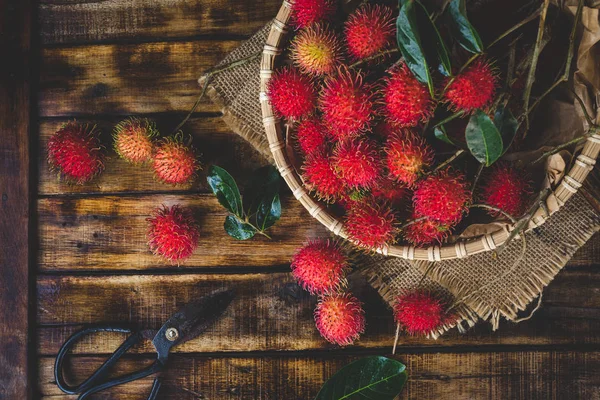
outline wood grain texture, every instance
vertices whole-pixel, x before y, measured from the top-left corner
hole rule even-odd
[[[101,114],[123,115],[177,111],[189,111],[200,93],[197,80],[207,68],[211,68],[242,42],[238,40],[218,41],[201,40],[180,42],[162,42],[120,45],[101,45],[49,48],[42,51],[40,86],[38,96],[39,112],[41,116],[71,116]],[[198,111],[220,111],[217,107],[205,99]]]
[[[223,229],[223,223],[227,213],[213,195],[199,194],[182,194],[178,195],[150,195],[119,197],[111,196],[77,198],[67,197],[52,197],[38,200],[38,206],[40,238],[38,262],[40,271],[88,271],[147,270],[169,267],[168,263],[151,254],[146,244],[147,218],[155,208],[163,204],[168,205],[179,204],[191,206],[201,227],[201,237],[198,248],[192,257],[181,264],[181,268],[196,267],[241,266],[245,267],[268,266],[287,264],[296,248],[308,238],[329,236],[327,230],[309,215],[299,202],[288,194],[282,197],[283,214],[281,220],[269,231],[273,240],[257,237],[247,241],[238,241],[228,236]],[[593,240],[583,247],[569,265],[589,265],[591,261],[599,258],[600,246]]]
[[[40,26],[40,33],[43,44],[55,44],[134,40],[148,40],[189,37],[201,35],[239,35],[249,36],[274,17],[281,4],[281,0],[248,0],[244,1],[228,0],[118,0],[107,1],[71,0],[42,0],[39,5],[38,18]]]
[[[192,256],[180,264],[180,268],[197,267],[265,267],[287,264],[294,251],[309,237],[323,237],[327,235],[324,227],[313,221],[301,205],[289,195],[282,199],[283,217],[270,231],[272,241],[259,235],[251,240],[239,241],[228,236],[224,230],[223,225],[228,212],[219,204],[214,195],[189,194],[185,195],[148,195],[128,197],[106,196],[81,199],[66,197],[47,198],[38,200],[39,229],[40,230],[38,259],[39,271],[134,270],[149,270],[159,268],[177,268],[153,254],[148,249],[146,236],[148,225],[146,220],[158,206],[180,204],[191,208],[200,226],[201,237],[198,248]]]
[[[65,119],[43,120],[39,126],[39,145],[38,164],[39,174],[38,193],[42,195],[51,195],[81,193],[156,192],[179,192],[192,190],[205,192],[211,190],[206,183],[206,167],[211,164],[216,164],[226,169],[240,182],[248,181],[254,170],[267,164],[264,158],[248,143],[238,135],[230,131],[221,118],[217,117],[191,118],[184,127],[183,132],[192,135],[194,146],[204,167],[192,185],[174,186],[163,184],[154,179],[150,165],[138,166],[129,164],[117,156],[112,147],[112,131],[120,119],[76,119],[81,123],[97,126],[105,152],[108,157],[105,163],[105,169],[99,177],[83,185],[68,184],[59,180],[56,173],[51,171],[48,164],[46,146],[50,136],[69,120]],[[168,136],[183,117],[175,115],[153,117],[162,136]]]
[[[401,354],[395,357],[407,365],[409,379],[401,395],[401,399],[446,399],[463,400],[486,399],[536,400],[559,399],[598,399],[600,381],[597,372],[600,368],[600,352],[580,353],[563,351],[525,352],[476,353],[414,353]],[[161,398],[182,400],[193,399],[228,400],[246,399],[265,400],[305,400],[313,398],[324,381],[344,365],[360,357],[359,355],[341,355],[333,353],[324,358],[320,356],[298,356],[276,355],[268,357],[213,358],[196,355],[175,356],[164,378],[164,386],[160,394]],[[73,399],[60,393],[53,382],[52,369],[53,358],[42,358],[39,368],[43,398],[54,399]],[[131,383],[105,393],[105,396],[127,400],[144,399],[151,385],[151,378]],[[74,378],[81,378],[89,374],[102,360],[94,357],[88,358],[77,357],[73,362],[81,366]],[[119,368],[121,372],[134,370],[144,359],[126,360]]]
[[[38,353],[45,355],[56,354],[60,345],[83,324],[122,324],[144,328],[158,328],[183,304],[195,297],[222,288],[236,288],[237,296],[223,318],[200,337],[176,348],[177,352],[215,352],[319,350],[336,348],[320,338],[314,326],[312,312],[316,300],[298,287],[289,273],[259,274],[219,274],[104,276],[43,276],[38,279]],[[471,346],[580,346],[589,345],[596,349],[600,343],[600,301],[596,293],[600,278],[594,271],[564,271],[545,292],[543,307],[531,320],[518,324],[503,322],[498,332],[492,332],[488,324],[481,324],[466,334],[461,334],[454,330],[436,340],[402,335],[400,342],[401,348]],[[353,292],[364,302],[367,319],[367,331],[355,347],[368,348],[388,348],[392,345],[395,327],[391,311],[374,290],[356,275],[351,283]],[[80,354],[98,354],[112,352],[125,336],[118,334],[104,334],[88,338],[73,350]],[[136,349],[141,353],[153,351],[151,345]]]
[[[0,304],[2,308],[0,315],[0,399],[29,399],[31,395],[29,360],[29,276],[30,260],[29,256],[30,200],[30,159],[29,148],[30,112],[30,101],[31,15],[32,9],[30,0],[0,0],[0,51],[3,55],[2,70],[0,77],[0,286]]]

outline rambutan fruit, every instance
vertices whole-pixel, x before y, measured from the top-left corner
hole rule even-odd
[[[348,293],[344,294],[333,294],[324,296],[320,298],[315,311],[315,320],[316,326],[322,337],[331,343],[343,346],[349,345],[356,341],[364,331],[365,327],[365,317],[361,302],[356,299],[353,295]]]
[[[430,293],[423,291],[416,291],[402,295],[397,298],[393,308],[396,322],[411,335],[427,335],[439,329],[444,325],[451,322],[455,318],[447,313],[448,305],[442,300]]]
[[[519,170],[505,163],[498,163],[493,166],[488,174],[482,187],[481,196],[484,203],[497,208],[516,218],[522,215],[526,211],[532,192],[532,183],[525,171]],[[497,211],[489,210],[488,212],[491,216],[496,217],[502,214]]]
[[[317,152],[323,151],[325,149],[327,142],[327,132],[325,128],[318,118],[313,117],[302,120],[299,124],[296,131],[296,138],[300,148],[305,155],[311,155]]]
[[[122,121],[115,126],[113,134],[114,146],[115,151],[120,157],[133,164],[139,164],[147,162],[151,160],[154,146],[153,140],[158,134],[155,124],[146,118],[141,119],[133,117]]]
[[[409,132],[403,132],[394,134],[388,138],[384,146],[386,154],[386,163],[391,177],[396,180],[412,187],[425,169],[429,167],[433,161],[434,157],[434,152],[424,139],[419,135]]]
[[[361,7],[351,14],[345,24],[345,36],[348,53],[355,59],[360,60],[374,55],[389,47],[394,43],[394,21],[391,8],[386,6],[378,5],[373,6],[368,4]]]
[[[350,240],[360,246],[368,249],[375,250],[383,247],[387,244],[393,242],[397,233],[397,230],[394,212],[388,207],[372,204],[365,202],[361,202],[355,204],[347,213],[344,226]]]
[[[443,225],[436,221],[428,219],[425,217],[420,217],[417,215],[413,215],[413,222],[406,226],[403,233],[406,240],[416,246],[429,245],[435,243],[441,244],[447,237],[450,231],[450,227],[446,225]]]
[[[292,4],[292,23],[298,28],[303,28],[311,25],[312,24],[328,20],[333,16],[336,10],[336,4],[335,0],[295,0]]]
[[[174,185],[182,185],[190,183],[193,179],[196,173],[201,167],[196,155],[194,148],[183,143],[183,138],[179,135],[163,139],[156,148],[153,158],[152,165],[156,178],[161,182]]]
[[[51,168],[57,170],[62,178],[69,182],[73,182],[77,184],[82,184],[89,181],[101,172],[104,168],[103,162],[104,157],[97,133],[94,128],[89,129],[86,125],[82,125],[75,122],[69,122],[64,125],[49,139],[47,147],[48,159]]]
[[[329,293],[339,288],[349,265],[348,260],[342,249],[337,243],[327,240],[320,239],[308,242],[296,252],[292,259],[291,266],[292,273],[294,277],[303,288],[313,294],[322,294]]]
[[[175,205],[171,207],[163,206],[154,211],[151,218],[148,218],[149,225],[148,236],[148,242],[150,249],[153,253],[162,257],[172,262],[178,262],[191,256],[194,251],[197,247],[200,234],[199,229],[189,208]]]
[[[382,90],[383,104],[383,113],[395,124],[401,127],[413,127],[417,125],[421,122],[426,123],[433,114],[434,104],[427,86],[419,82],[414,76],[405,63],[393,69],[390,74],[384,81]]]
[[[498,77],[496,72],[492,65],[487,61],[480,58],[459,75],[455,76],[447,88],[444,95],[451,108],[457,111],[463,111],[469,113],[477,109],[481,109],[487,107],[492,101],[494,97],[498,83]]]
[[[332,73],[341,60],[341,56],[340,45],[337,38],[332,31],[328,30],[325,26],[318,24],[304,29],[299,32],[294,39],[291,46],[291,57],[302,72],[319,76]]]
[[[283,117],[290,119],[298,119],[311,113],[314,111],[317,97],[313,83],[309,78],[301,74],[297,69],[289,67],[284,67],[276,72],[271,78],[267,85],[267,93],[270,101],[274,108],[276,113]]]
[[[334,169],[326,152],[318,152],[309,156],[306,160],[302,168],[303,172],[302,176],[307,187],[314,192],[323,200],[330,201],[337,198],[343,194],[346,189],[344,183],[338,176]]]
[[[396,208],[400,208],[408,196],[409,190],[407,187],[388,177],[385,177],[381,179],[372,187],[371,192],[374,200],[380,204],[387,204]]]
[[[355,136],[368,129],[369,125],[374,113],[374,102],[371,87],[363,82],[363,77],[362,73],[349,70],[346,68],[340,68],[337,75],[332,77],[327,78],[319,99],[319,106],[323,114],[323,119],[333,136],[340,140]]]
[[[332,165],[337,173],[347,186],[354,188],[367,188],[373,185],[381,174],[381,161],[378,148],[373,142],[365,139],[349,139],[338,143],[334,150],[332,161]]]
[[[445,169],[418,182],[413,194],[413,207],[415,214],[425,217],[445,225],[453,226],[457,224],[468,210],[468,205],[471,200],[471,193],[464,174],[449,169]]]
[[[372,130],[373,134],[383,139],[387,139],[390,136],[395,133],[401,132],[402,128],[395,126],[387,120],[381,120],[375,124]]]

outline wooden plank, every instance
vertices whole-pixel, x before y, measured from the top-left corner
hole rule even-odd
[[[39,178],[38,193],[44,195],[84,193],[151,192],[176,192],[187,191],[191,188],[205,192],[209,190],[206,183],[206,166],[212,164],[222,166],[241,182],[247,181],[254,170],[267,164],[264,158],[247,142],[238,135],[230,131],[220,117],[191,118],[184,127],[184,132],[193,135],[193,144],[200,155],[200,159],[205,168],[199,174],[193,185],[175,187],[157,182],[153,176],[152,169],[148,166],[133,166],[118,157],[112,147],[112,131],[120,119],[103,119],[97,120],[77,119],[77,121],[97,126],[104,147],[108,156],[103,173],[92,181],[83,185],[74,185],[59,181],[55,172],[51,171],[48,165],[46,148],[48,140],[68,119],[44,120],[39,124],[40,140],[38,159]],[[175,115],[154,117],[161,135],[167,136],[183,117]]]
[[[249,36],[275,16],[281,4],[281,0],[247,0],[242,2],[234,0],[155,0],[151,1],[139,0],[129,0],[93,2],[86,0],[42,0],[39,5],[38,17],[41,39],[44,44],[95,42],[132,39],[137,41],[170,38],[178,38],[202,35],[238,35]]]
[[[560,351],[533,352],[533,351],[508,353],[407,353],[395,357],[406,364],[409,378],[401,395],[401,399],[443,399],[450,398],[458,400],[489,399],[597,399],[600,388],[600,379],[597,373],[600,367],[600,352],[585,353]],[[174,357],[169,369],[163,376],[163,389],[159,395],[165,399],[200,399],[223,400],[243,399],[272,400],[276,399],[301,400],[314,398],[323,382],[343,366],[361,356],[334,354],[326,356],[294,356],[280,355],[265,357],[215,358],[192,355]],[[73,399],[62,394],[53,382],[53,358],[42,358],[39,367],[41,393],[44,399]],[[151,385],[152,377],[104,392],[107,397],[127,400],[144,399]],[[98,358],[77,358],[72,362],[79,364],[73,376],[80,379],[90,374],[102,360]],[[119,368],[120,372],[135,370],[141,363],[150,360],[128,359]]]
[[[270,266],[287,264],[296,249],[308,237],[328,237],[328,231],[309,215],[299,202],[288,194],[282,197],[283,217],[271,230],[272,241],[259,236],[247,241],[237,241],[228,236],[223,229],[223,223],[227,213],[213,195],[180,194],[176,195],[147,195],[135,197],[121,197],[111,196],[76,198],[66,197],[53,197],[38,200],[39,227],[39,243],[38,262],[40,271],[145,270],[168,267],[169,265],[150,253],[146,243],[147,219],[153,209],[161,205],[181,204],[190,206],[196,213],[201,227],[201,237],[198,249],[190,259],[182,263],[181,267],[256,266]],[[593,238],[588,245],[581,249],[571,262],[571,266],[585,265],[600,258],[599,246]]]
[[[242,42],[238,40],[218,41],[164,42],[122,45],[100,45],[59,48],[49,48],[42,51],[40,71],[40,89],[38,95],[39,113],[43,116],[64,116],[102,114],[122,115],[179,111],[189,111],[200,93],[197,80],[206,69],[211,68]],[[205,99],[198,111],[220,111]]]
[[[0,399],[27,399],[31,397],[31,388],[29,380],[29,286],[29,233],[30,197],[29,166],[30,96],[31,2],[27,0],[0,0],[0,51],[3,57],[0,79],[0,282],[2,286],[0,293],[0,303],[2,307],[0,314]]]
[[[38,263],[40,271],[137,270],[176,267],[149,252],[146,236],[148,225],[146,220],[154,209],[164,204],[170,206],[176,204],[189,206],[194,212],[200,226],[201,236],[198,247],[193,256],[183,262],[179,267],[266,267],[287,264],[295,250],[309,237],[323,237],[328,234],[323,226],[311,218],[299,202],[289,196],[282,197],[283,217],[270,231],[271,240],[258,235],[251,240],[239,241],[228,236],[224,230],[223,225],[227,212],[218,202],[214,195],[189,195],[149,195],[130,197],[105,196],[80,199],[67,197],[38,199],[39,233]]]
[[[198,339],[179,346],[176,352],[209,352],[310,350],[335,348],[319,337],[312,318],[315,298],[300,290],[289,273],[270,274],[204,274],[149,276],[43,276],[38,279],[38,353],[46,355],[56,354],[60,345],[83,324],[119,323],[146,328],[157,328],[180,306],[196,296],[224,287],[236,287],[236,298],[223,318]],[[498,332],[492,332],[488,324],[482,323],[465,335],[453,330],[436,341],[417,337],[401,336],[400,343],[401,348],[471,346],[549,346],[600,345],[600,300],[594,295],[600,282],[597,272],[565,271],[545,290],[544,305],[531,320],[518,324],[503,322]],[[374,290],[359,278],[355,276],[351,284],[352,290],[364,302],[367,319],[367,331],[357,346],[364,348],[391,348],[395,327],[391,311]],[[81,354],[110,353],[123,339],[123,335],[107,334],[86,339],[74,351]],[[137,349],[138,353],[152,352],[151,345]]]

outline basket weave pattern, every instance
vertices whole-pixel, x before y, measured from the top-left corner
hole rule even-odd
[[[317,200],[311,196],[286,153],[286,141],[283,124],[275,114],[267,96],[266,88],[284,48],[290,28],[288,22],[290,18],[292,3],[286,0],[282,5],[271,27],[262,55],[260,70],[261,83],[259,96],[265,130],[269,144],[276,166],[297,200],[301,202],[310,214],[336,235],[348,239],[342,221],[332,214]],[[381,254],[410,260],[437,261],[457,259],[495,249],[506,242],[514,225],[507,229],[503,229],[471,239],[463,239],[451,244],[429,246],[425,248],[408,245],[387,245],[376,250]],[[594,166],[600,151],[600,135],[596,133],[589,136],[571,168],[551,195],[558,205],[555,211],[566,203],[579,189]],[[541,226],[550,216],[540,207],[530,222],[528,230]]]

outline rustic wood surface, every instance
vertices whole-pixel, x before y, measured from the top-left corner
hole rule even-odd
[[[34,334],[30,328],[29,300],[30,280],[30,254],[29,250],[30,230],[30,129],[31,75],[32,6],[30,0],[0,0],[0,52],[3,56],[0,78],[0,286],[0,304],[3,309],[0,315],[0,399],[26,399],[32,392],[31,368],[29,339]]]
[[[111,148],[110,135],[114,124],[128,114],[153,117],[165,135],[181,120],[199,93],[197,78],[276,14],[281,0],[124,0],[118,1],[40,0],[37,4],[40,50],[39,84],[36,95],[38,117],[33,132],[38,173],[37,198],[32,201],[37,217],[35,331],[31,331],[37,355],[37,398],[74,399],[59,392],[52,375],[54,357],[65,338],[85,324],[122,324],[155,329],[184,302],[213,289],[237,287],[238,295],[222,319],[200,337],[174,349],[172,368],[165,373],[161,399],[224,399],[299,400],[312,399],[323,382],[345,363],[366,355],[390,353],[395,329],[390,309],[358,275],[352,276],[351,285],[366,305],[368,330],[356,345],[342,350],[323,341],[315,330],[311,314],[316,300],[298,288],[289,274],[289,259],[295,248],[307,238],[326,234],[286,190],[283,194],[284,216],[272,231],[272,241],[259,237],[247,242],[234,241],[221,228],[226,214],[207,190],[202,170],[193,185],[177,188],[156,183],[147,167],[132,167],[117,158]],[[411,378],[401,398],[430,399],[600,399],[600,242],[596,236],[576,256],[545,291],[542,308],[529,320],[519,324],[503,322],[496,333],[485,322],[463,335],[454,330],[437,341],[401,336],[398,359],[407,364]],[[109,157],[104,174],[82,187],[63,184],[48,169],[44,148],[49,137],[61,124],[73,119],[98,126]],[[218,108],[205,101],[182,130],[191,136],[205,166],[218,163],[243,182],[266,161],[221,122]],[[177,267],[152,256],[145,243],[146,219],[155,206],[180,203],[191,207],[202,225],[200,247],[193,257]],[[88,374],[124,340],[121,334],[108,334],[90,338],[75,346],[72,373],[75,380]],[[100,399],[145,399],[152,380],[142,380],[94,397]],[[117,369],[123,373],[151,360],[152,346],[139,346]]]

